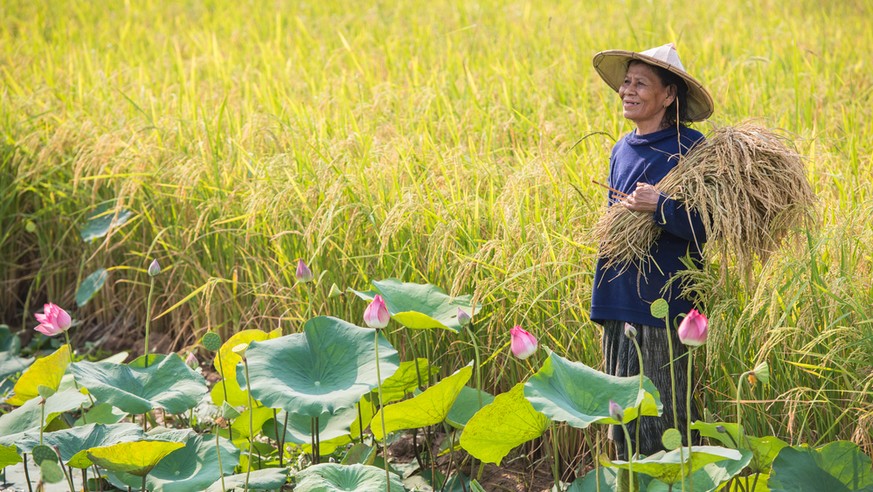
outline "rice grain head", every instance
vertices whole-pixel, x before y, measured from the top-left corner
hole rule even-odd
[[[791,230],[804,223],[815,200],[801,156],[789,146],[785,138],[768,129],[747,123],[736,126],[717,129],[689,153],[657,185],[658,189],[673,199],[685,202],[686,206],[700,213],[708,241],[703,254],[708,261],[719,259],[723,269],[732,264],[744,279],[748,276],[756,259],[764,261],[779,248],[783,240]],[[644,272],[652,261],[650,251],[662,231],[655,223],[651,214],[634,212],[620,206],[609,207],[595,226],[592,232],[600,245],[600,255],[606,259],[607,265],[635,265]]]

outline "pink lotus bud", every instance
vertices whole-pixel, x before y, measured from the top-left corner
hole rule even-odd
[[[386,327],[390,318],[390,314],[384,301],[381,295],[377,294],[364,312],[364,321],[369,328],[381,329]]]
[[[199,361],[195,355],[193,353],[189,352],[185,360],[185,364],[192,369],[196,369],[200,365]]]
[[[612,400],[610,400],[609,405],[609,416],[614,420],[621,422],[623,421],[623,408],[619,404]]]
[[[149,276],[151,277],[155,277],[161,273],[161,269],[160,265],[157,260],[158,259],[154,259],[149,266],[147,271]]]
[[[310,269],[302,259],[298,259],[298,263],[296,271],[296,278],[298,282],[302,283],[306,283],[310,282],[314,279],[314,275]]]
[[[538,344],[537,339],[531,334],[523,329],[518,325],[510,330],[511,340],[511,351],[516,357],[523,360],[528,358],[537,350]]]
[[[64,332],[71,326],[71,318],[69,314],[61,308],[53,303],[44,304],[44,314],[36,313],[35,316],[40,323],[35,330],[48,336],[54,336]]]
[[[683,344],[694,347],[702,345],[706,342],[708,329],[708,320],[705,315],[699,313],[696,309],[692,309],[682,321],[678,329],[678,336]]]
[[[624,332],[625,336],[632,339],[636,337],[637,333],[637,329],[631,324],[629,323],[625,323],[624,330]]]
[[[460,326],[465,327],[471,323],[471,316],[467,312],[460,308],[458,308],[457,321]]]

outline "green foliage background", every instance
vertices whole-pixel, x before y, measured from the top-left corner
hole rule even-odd
[[[705,407],[716,416],[730,417],[736,376],[766,358],[774,371],[771,387],[757,387],[744,414],[752,430],[774,433],[793,443],[851,439],[873,453],[873,320],[871,202],[873,74],[870,70],[873,8],[867,1],[724,2],[412,1],[379,2],[137,1],[83,2],[11,0],[0,6],[0,322],[29,331],[32,313],[47,300],[72,308],[78,281],[102,266],[110,271],[102,292],[73,316],[84,323],[73,332],[77,340],[103,340],[106,348],[131,349],[144,326],[148,263],[155,257],[163,264],[155,312],[163,312],[197,290],[197,294],[152,324],[162,351],[191,345],[209,328],[229,334],[244,328],[300,330],[307,314],[332,314],[359,324],[365,303],[351,296],[327,298],[330,284],[366,290],[370,280],[390,277],[437,284],[456,294],[472,293],[485,307],[475,324],[485,350],[502,348],[514,323],[522,325],[563,356],[597,366],[600,330],[586,318],[596,244],[588,233],[606,198],[590,179],[604,179],[612,142],[633,127],[622,118],[617,98],[592,71],[591,56],[606,48],[644,49],[675,41],[686,68],[711,89],[717,112],[701,131],[750,119],[785,132],[803,154],[822,207],[815,225],[760,268],[751,287],[734,277],[719,285],[710,273],[700,276],[713,331],[702,366]],[[403,339],[404,361],[431,344],[446,375],[472,358],[472,347],[462,336],[418,334]],[[77,234],[90,211],[107,202],[135,212],[131,220],[106,238],[86,245]],[[506,391],[528,371],[501,355],[486,366],[492,391]],[[312,289],[295,285],[296,258],[304,258],[321,279]]]

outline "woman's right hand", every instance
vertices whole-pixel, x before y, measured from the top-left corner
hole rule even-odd
[[[640,212],[648,212],[653,213],[656,211],[658,202],[661,194],[655,187],[647,183],[638,183],[636,189],[621,202],[624,206],[630,210]]]

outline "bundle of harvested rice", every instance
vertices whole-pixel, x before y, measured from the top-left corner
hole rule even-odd
[[[734,264],[743,276],[747,275],[756,257],[764,260],[777,249],[787,233],[804,219],[815,198],[799,154],[787,146],[783,138],[767,129],[749,124],[727,127],[716,130],[688,154],[656,186],[662,193],[685,204],[700,214],[706,232],[707,242],[703,254],[710,260],[720,257],[723,266]],[[662,231],[655,223],[651,213],[633,212],[622,206],[611,206],[592,231],[600,243],[600,254],[609,265],[625,266],[634,264],[644,271],[651,260],[650,250]]]

